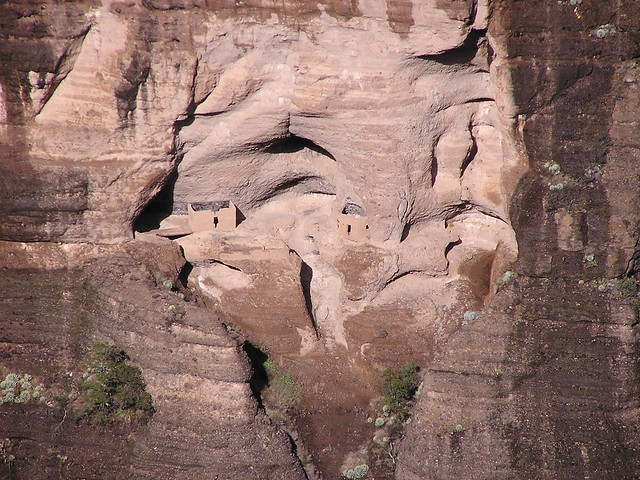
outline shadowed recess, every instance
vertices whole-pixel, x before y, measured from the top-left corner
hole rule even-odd
[[[276,154],[281,153],[294,153],[299,152],[306,148],[335,160],[335,157],[327,150],[308,139],[307,139],[293,135],[282,139],[279,139],[270,144],[264,151],[268,153],[272,153]]]
[[[485,36],[485,31],[481,30],[472,30],[466,38],[462,45],[458,47],[439,54],[422,55],[415,58],[435,62],[442,65],[453,66],[461,66],[468,67],[475,57],[477,55],[479,40]]]
[[[403,228],[401,235],[400,242],[404,241],[409,235],[411,228],[411,223],[406,223]]]
[[[172,214],[174,207],[174,188],[179,174],[175,171],[170,174],[161,190],[155,195],[136,218],[133,223],[133,229],[137,232],[145,232],[160,228],[160,222]]]
[[[249,384],[253,394],[261,408],[265,408],[262,402],[262,393],[269,383],[269,381],[266,369],[264,365],[270,357],[258,347],[248,341],[246,341],[241,345],[248,358],[252,369],[252,374],[249,380]]]

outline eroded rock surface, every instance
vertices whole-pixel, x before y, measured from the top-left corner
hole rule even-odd
[[[627,22],[640,15],[635,3],[588,5],[582,2],[496,2],[490,37],[502,57],[499,67],[509,69],[514,88],[514,112],[531,167],[521,183],[514,202],[513,223],[519,243],[518,276],[509,278],[505,289],[475,323],[462,327],[430,367],[424,379],[424,389],[398,459],[397,478],[484,479],[575,478],[636,478],[640,469],[637,380],[637,223],[638,179],[635,173],[638,163],[637,137],[638,125],[638,71],[634,57],[639,42],[637,27]]]
[[[636,182],[629,173],[637,163],[636,64],[638,7],[624,1],[617,7],[572,1],[554,3],[470,0],[246,1],[133,0],[122,2],[5,2],[0,8],[0,165],[2,177],[0,231],[8,274],[17,279],[8,286],[8,366],[29,367],[39,353],[45,360],[42,372],[51,384],[95,338],[123,345],[142,368],[160,410],[131,447],[114,443],[94,471],[125,460],[121,471],[140,478],[268,478],[301,478],[302,473],[286,436],[269,422],[250,395],[246,360],[223,328],[266,349],[300,389],[302,408],[283,424],[297,440],[311,477],[338,478],[355,458],[370,462],[370,476],[408,478],[446,478],[462,474],[474,479],[591,474],[631,479],[636,468],[635,424],[625,411],[634,411],[632,306],[616,307],[619,298],[600,291],[586,313],[578,302],[636,272]],[[390,365],[413,361],[427,367],[436,355],[404,444],[384,447],[385,463],[367,457],[374,432],[366,417],[376,414],[380,370]],[[190,233],[188,203],[233,202],[240,211],[236,230]],[[24,459],[46,454],[48,468],[83,477],[94,473],[86,451],[72,444],[74,460],[62,466],[55,436],[20,443]],[[184,257],[157,234],[174,239],[189,263],[182,279],[201,303],[168,310],[174,297],[134,278],[162,272],[155,285],[175,277]],[[14,431],[30,411],[47,432],[58,421],[66,433],[72,426],[44,409],[0,407]],[[87,293],[97,291],[106,316],[87,323],[98,304]],[[585,438],[579,433],[584,402],[591,406]],[[601,393],[609,389],[626,399],[614,407]],[[585,349],[586,377],[572,354]],[[621,363],[609,368],[596,365],[609,355]],[[58,317],[64,317],[62,333],[52,341]],[[513,264],[518,254],[518,284],[513,284]],[[69,281],[75,291],[57,293]],[[100,437],[86,432],[90,446]]]
[[[28,373],[44,384],[47,401],[69,395],[74,374],[79,375],[78,364],[91,344],[98,341],[114,343],[124,348],[141,370],[157,411],[147,426],[119,425],[108,427],[77,426],[73,414],[54,400],[52,406],[27,404],[1,406],[0,437],[12,439],[11,448],[3,452],[16,458],[12,461],[3,461],[0,467],[7,478],[182,478],[236,478],[240,471],[243,478],[305,478],[286,435],[272,425],[252,397],[248,382],[250,374],[244,354],[213,313],[183,300],[176,294],[160,287],[174,282],[184,262],[176,247],[167,241],[162,244],[131,242],[116,246],[26,244],[3,243],[3,326],[1,347],[3,372]]]

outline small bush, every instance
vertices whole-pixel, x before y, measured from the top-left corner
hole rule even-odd
[[[517,275],[514,271],[506,271],[503,276],[501,281],[501,285],[503,286],[508,284],[514,279],[518,276]]]
[[[273,410],[277,410],[284,413],[290,412],[296,408],[300,401],[300,391],[293,377],[288,373],[280,371],[273,359],[269,354],[269,350],[265,348],[261,348],[247,341],[244,343],[243,347],[251,362],[253,370],[253,374],[250,383],[252,389],[257,398],[267,407]]]
[[[92,352],[87,355],[83,362],[86,369],[78,386],[83,395],[81,400],[82,406],[77,416],[79,420],[86,419],[89,423],[102,425],[112,423],[117,419],[146,423],[155,411],[150,394],[146,392],[146,386],[139,368],[126,363],[129,358],[125,351],[114,345],[103,343],[96,343],[93,347]]]
[[[466,325],[468,323],[472,323],[478,320],[479,316],[478,312],[472,311],[466,311],[463,317],[463,321]]]
[[[389,406],[390,411],[398,414],[405,413],[408,402],[412,399],[415,394],[420,382],[419,375],[419,368],[415,363],[411,362],[398,368],[389,367],[383,371],[382,378],[381,393],[383,394],[385,404]]]
[[[369,470],[369,465],[363,464],[357,466],[352,469],[346,470],[342,472],[343,477],[349,480],[356,480],[364,478],[367,474]]]
[[[554,162],[548,161],[544,165],[547,170],[554,175],[558,175],[561,171],[561,168],[559,164]]]
[[[615,285],[612,283],[605,279],[594,279],[591,283],[592,288],[597,290],[598,291],[603,293],[609,291],[609,289],[613,287]]]
[[[285,372],[281,372],[270,356],[264,364],[268,379],[268,385],[263,395],[274,407],[286,412],[293,410],[298,404],[300,400],[300,393],[297,384],[291,375]]]
[[[585,268],[593,268],[598,266],[598,263],[594,254],[586,254],[583,259],[585,266]]]
[[[636,279],[631,277],[625,277],[625,278],[618,280],[618,288],[622,296],[626,298],[631,298],[635,297],[638,291],[638,283]]]

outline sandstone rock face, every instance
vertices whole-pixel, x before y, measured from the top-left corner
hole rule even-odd
[[[486,39],[487,6],[481,2],[434,2],[288,3],[278,6],[163,2],[25,6],[13,3],[6,7],[7,73],[3,82],[2,109],[8,135],[6,171],[7,187],[2,237],[8,240],[118,243],[131,237],[132,222],[152,224],[156,218],[141,209],[164,186],[156,204],[163,213],[184,214],[187,202],[233,200],[247,220],[224,241],[203,234],[179,240],[194,268],[189,282],[225,311],[224,321],[240,328],[252,341],[267,346],[295,376],[316,415],[301,421],[303,435],[322,469],[335,477],[346,452],[367,435],[353,409],[365,410],[375,393],[376,369],[404,359],[428,360],[438,344],[460,325],[463,310],[479,307],[491,294],[491,277],[515,256],[515,242],[508,221],[508,201],[522,168],[496,100]],[[370,243],[356,244],[336,234],[336,217],[351,205],[368,220]],[[184,378],[155,393],[169,397],[189,383]],[[341,412],[326,434],[319,433],[333,409]],[[107,336],[128,343],[116,325]],[[17,55],[25,41],[36,47]]]
[[[205,5],[132,2],[32,8],[13,3],[5,7],[7,66],[3,89],[2,117],[12,132],[7,148],[8,170],[35,177],[44,184],[12,186],[14,196],[41,193],[41,205],[24,207],[14,201],[5,221],[5,238],[118,241],[129,236],[131,223],[180,159],[172,209],[183,209],[185,201],[230,198],[248,215],[269,200],[288,194],[324,194],[334,199],[333,210],[340,210],[347,201],[355,201],[369,213],[374,240],[395,240],[437,218],[443,220],[470,207],[504,218],[509,191],[502,191],[499,180],[514,175],[515,154],[501,143],[504,133],[488,74],[487,45],[478,32],[487,27],[482,8],[473,8],[470,2],[387,5],[376,2],[353,7],[320,4],[303,8],[294,2],[271,11],[258,3],[241,9],[224,5],[199,11]],[[40,233],[22,225],[24,216],[36,214],[54,216],[66,212],[61,222],[50,217]],[[74,173],[59,186],[56,171],[73,166]],[[38,54],[19,50],[30,41]],[[34,35],[33,22],[43,30]]]
[[[265,417],[246,385],[250,371],[238,344],[230,340],[222,324],[239,337],[267,350],[300,390],[302,408],[282,423],[297,441],[309,478],[339,478],[357,457],[369,465],[372,478],[556,478],[595,475],[632,479],[636,466],[634,306],[611,292],[615,277],[636,275],[636,178],[629,174],[637,157],[637,6],[590,6],[574,0],[549,4],[487,0],[142,0],[37,4],[17,0],[0,5],[0,236],[10,299],[7,366],[29,368],[39,357],[46,360],[38,373],[56,385],[56,371],[67,370],[95,338],[123,345],[145,374],[159,411],[130,447],[115,444],[93,467],[86,449],[71,441],[71,455],[58,450],[55,432],[19,444],[21,457],[48,460],[23,474],[62,468],[55,456],[76,458],[65,467],[69,476],[98,475],[118,462],[123,469],[112,473],[139,478],[303,478],[288,438]],[[376,414],[380,370],[392,364],[432,363],[404,443],[385,445],[384,461],[369,454],[374,428],[365,421]],[[237,229],[227,231],[191,232],[187,204],[232,201],[239,209]],[[24,437],[22,419],[35,414],[37,431],[71,432],[70,422],[38,408],[0,407],[10,424],[7,436]],[[186,258],[182,279],[199,305],[180,305],[171,294],[150,287],[174,279]],[[99,444],[99,434],[84,432],[89,446]],[[93,321],[98,302],[105,315]]]
[[[637,270],[637,212],[638,178],[628,174],[637,167],[638,85],[637,67],[631,58],[638,47],[637,28],[627,22],[640,16],[637,5],[630,3],[617,7],[601,4],[592,8],[581,2],[495,2],[490,38],[499,55],[496,68],[509,70],[513,84],[513,115],[531,166],[513,202],[513,223],[519,243],[518,277],[510,281],[476,323],[462,327],[431,366],[424,379],[424,390],[398,459],[397,478],[484,479],[568,478],[637,478],[640,467],[637,409],[637,304],[635,285]]]
[[[66,393],[88,345],[98,341],[114,343],[124,348],[141,369],[157,410],[147,426],[136,428],[121,426],[98,429],[74,423],[73,412],[43,405],[2,405],[0,435],[13,440],[10,452],[16,459],[0,466],[3,477],[10,478],[146,478],[236,478],[241,471],[243,478],[304,479],[298,460],[291,454],[289,440],[260,412],[247,384],[249,373],[245,357],[212,312],[181,300],[176,294],[154,286],[175,279],[183,261],[177,249],[167,240],[165,244],[127,243],[117,246],[67,245],[3,243],[3,301],[2,372],[28,373],[43,383],[48,400]],[[156,265],[155,255],[161,255],[164,261]]]

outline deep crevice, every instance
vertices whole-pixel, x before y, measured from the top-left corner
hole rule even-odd
[[[257,346],[246,340],[242,344],[242,348],[245,353],[246,354],[250,364],[252,373],[249,382],[251,390],[258,403],[260,408],[264,409],[264,406],[262,398],[262,393],[269,384],[268,374],[264,365],[270,357]]]
[[[480,103],[487,102],[494,102],[496,98],[486,97],[477,97],[463,102],[462,104]]]
[[[301,467],[306,480],[321,480],[321,477],[316,466],[311,459],[308,451],[303,442],[299,431],[297,427],[291,430],[285,426],[280,426],[291,442],[292,453],[297,459]],[[305,461],[304,457],[310,458]]]
[[[306,451],[294,422],[290,425],[280,420],[275,420],[270,417],[267,409],[263,401],[263,392],[270,384],[267,370],[265,365],[269,359],[269,355],[259,347],[247,340],[242,341],[242,348],[248,358],[251,368],[252,373],[249,381],[249,385],[253,395],[257,402],[259,407],[287,437],[290,443],[291,452],[298,461],[301,468],[307,480],[315,480],[319,478],[316,471],[315,465],[309,462],[305,462],[300,454]]]
[[[451,242],[449,242],[445,248],[444,254],[446,259],[451,250],[456,246],[461,244],[463,240],[459,239],[458,240]]]
[[[312,324],[316,337],[319,338],[319,331],[315,319],[313,312],[313,307],[311,295],[311,283],[313,276],[313,270],[308,264],[301,260],[300,274],[300,278],[303,294],[305,299],[305,303],[306,309]]]
[[[193,270],[194,267],[193,264],[187,261],[179,272],[178,279],[183,288],[188,288],[188,280],[189,276]]]
[[[475,157],[478,151],[477,144],[475,138],[470,131],[472,139],[472,145],[470,150],[466,157],[463,161],[460,168],[460,178],[462,178],[467,168],[471,163]]]
[[[195,109],[195,107],[191,107],[187,109],[186,118],[179,120],[174,121],[174,136],[178,137],[177,136],[182,129],[186,127],[190,126],[194,123],[196,119],[196,115],[189,111]]]
[[[411,228],[412,224],[410,223],[408,223],[404,225],[402,233],[401,232],[400,242],[403,242],[409,235]]]
[[[438,172],[438,162],[435,153],[435,146],[434,148],[434,153],[432,154],[431,173],[431,186],[432,188],[435,184],[437,178]]]
[[[394,276],[386,283],[385,287],[389,286],[392,283],[404,277],[412,274],[421,273],[421,272],[422,271],[413,269],[398,274]]]
[[[207,260],[195,261],[193,263],[194,266],[205,266],[215,264],[219,264],[224,266],[235,271],[241,272],[243,271],[239,268],[235,266],[228,264],[217,259],[205,259]]]

